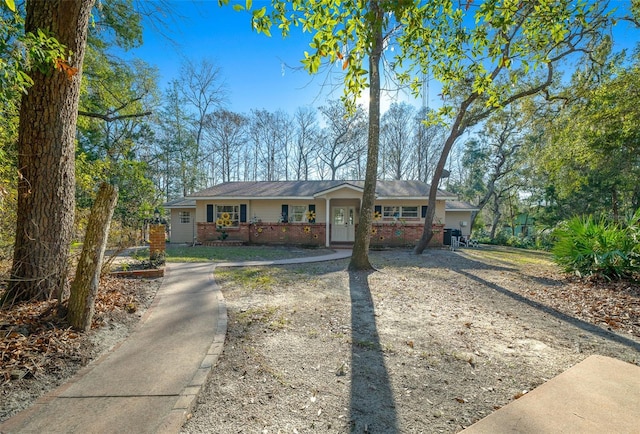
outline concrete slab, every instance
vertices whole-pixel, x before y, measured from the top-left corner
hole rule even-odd
[[[620,360],[602,356],[591,356],[518,399],[461,432],[467,434],[484,434],[507,433],[532,434],[556,433],[597,434],[607,433],[628,434],[640,434],[640,367]]]

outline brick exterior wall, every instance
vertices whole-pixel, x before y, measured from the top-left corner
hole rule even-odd
[[[239,227],[225,229],[227,236],[226,241],[237,241],[249,244],[265,244],[320,246],[325,246],[326,227],[324,223],[320,224],[290,223],[254,224],[241,223]],[[392,224],[373,224],[371,239],[371,247],[404,246],[415,246],[423,231],[423,224]],[[199,223],[197,225],[197,239],[201,244],[220,239],[221,233],[217,231],[215,223]],[[434,235],[429,246],[443,246],[443,231],[444,225],[434,225]]]
[[[258,224],[250,225],[250,238],[249,242],[253,244],[291,244],[309,246],[325,246],[325,236],[326,232],[325,224],[295,223],[279,223],[277,224]]]
[[[249,244],[266,244],[320,246],[324,246],[325,242],[325,224],[304,224],[292,223],[254,224],[242,223],[239,227],[233,228],[226,228],[227,237],[225,241],[239,241]],[[215,223],[197,223],[197,238],[199,242],[204,243],[220,239],[222,233],[217,230]]]
[[[161,224],[153,224],[149,226],[149,232],[150,254],[151,257],[157,257],[159,254],[164,255],[166,248],[166,238],[165,225]]]
[[[373,223],[372,228],[370,247],[415,246],[422,235],[423,231],[424,225],[420,224],[384,223],[379,224]],[[434,234],[429,244],[431,246],[437,247],[443,245],[443,231],[444,225],[440,224],[438,225],[433,225]]]

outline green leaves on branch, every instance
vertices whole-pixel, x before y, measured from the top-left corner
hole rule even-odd
[[[5,0],[6,5],[11,11],[15,13],[16,12],[16,8],[15,1],[13,0]]]
[[[26,93],[33,82],[29,71],[35,70],[45,73],[51,73],[59,65],[61,61],[65,62],[70,54],[64,45],[60,44],[51,34],[39,29],[35,34],[31,32],[24,34],[24,19],[16,12],[0,15],[0,102],[6,105],[17,103],[20,93]],[[5,0],[8,8],[15,12],[15,4],[11,1]]]
[[[309,73],[317,73],[323,64],[344,70],[345,97],[353,102],[368,85],[366,73],[373,29],[380,26],[383,30],[386,56],[391,69],[385,72],[401,86],[409,86],[416,97],[420,95],[425,76],[442,84],[442,113],[448,112],[447,105],[457,106],[456,99],[470,94],[487,108],[493,108],[507,104],[524,89],[538,89],[550,84],[552,64],[569,55],[596,45],[608,20],[604,2],[542,0],[534,2],[523,2],[519,0],[486,0],[470,8],[469,2],[403,0],[362,0],[351,2],[336,0],[272,0],[268,6],[253,11],[251,0],[242,0],[232,5],[237,10],[250,11],[253,30],[270,35],[270,29],[275,25],[285,37],[295,27],[312,34],[310,49],[304,53],[302,64]],[[382,18],[376,20],[375,8],[383,9]],[[220,5],[229,4],[229,0],[219,0]]]

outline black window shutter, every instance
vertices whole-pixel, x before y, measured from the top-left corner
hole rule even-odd
[[[380,213],[378,214],[382,215],[382,206],[380,205],[375,205],[374,208],[374,213]]]
[[[315,216],[316,206],[315,204],[310,204],[309,203],[308,208],[309,213],[313,212]],[[309,223],[315,223],[316,219],[315,217],[314,218],[310,219],[309,218]]]
[[[281,216],[282,222],[287,223],[288,221],[288,206],[287,204],[283,204],[281,207]]]
[[[421,217],[424,218],[426,217],[426,213],[427,213],[428,206],[422,206],[421,211]]]
[[[242,223],[246,223],[247,221],[247,205],[245,204],[240,204],[240,222]]]
[[[207,204],[206,208],[207,216],[207,222],[214,222],[214,208],[212,204]]]

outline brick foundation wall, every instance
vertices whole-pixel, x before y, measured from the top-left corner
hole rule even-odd
[[[325,228],[324,224],[283,223],[263,224],[243,224],[236,228],[229,228],[225,229],[227,236],[226,241],[239,241],[249,244],[267,244],[319,246],[324,246],[325,242]],[[197,238],[199,242],[203,243],[220,239],[221,234],[217,229],[215,223],[197,223]]]
[[[373,224],[371,237],[370,246],[374,247],[397,246],[415,246],[422,235],[423,231],[424,225],[420,224],[399,224],[390,223],[388,224]],[[434,233],[429,245],[436,247],[443,245],[443,231],[444,225],[433,225]]]
[[[239,227],[225,229],[228,241],[238,241],[249,244],[265,244],[320,246],[325,246],[326,229],[325,224],[294,223],[250,224],[242,223]],[[372,228],[371,247],[398,246],[415,246],[422,234],[423,224],[374,224]],[[204,243],[220,239],[221,233],[217,231],[215,223],[197,223],[197,238],[199,242]],[[444,225],[434,225],[434,235],[429,246],[443,246],[443,231]]]
[[[218,231],[215,223],[202,223],[200,221],[197,225],[197,241],[203,243],[209,241],[221,240],[222,233]],[[226,240],[233,241],[240,241],[244,243],[249,243],[249,231],[248,224],[242,224],[238,227],[234,227],[224,228],[227,235]]]
[[[324,224],[296,223],[279,223],[275,224],[256,224],[250,225],[250,243],[255,244],[290,244],[310,246],[325,246],[325,239],[326,229]]]

